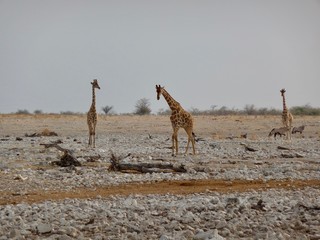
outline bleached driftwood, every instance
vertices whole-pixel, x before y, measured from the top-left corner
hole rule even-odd
[[[171,172],[185,172],[187,171],[183,165],[178,166],[178,167],[171,164],[153,163],[135,163],[137,164],[129,163],[120,163],[121,159],[118,157],[116,157],[112,152],[110,160],[111,164],[109,168],[110,171],[117,171],[126,172],[131,171],[143,173],[153,173],[164,172],[162,173]]]

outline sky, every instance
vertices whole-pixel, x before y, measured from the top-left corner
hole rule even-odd
[[[59,113],[63,111],[86,112],[90,109],[92,94],[90,81],[97,78],[101,89],[96,91],[96,106],[99,113],[104,106],[112,106],[115,113],[133,113],[138,100],[144,98],[148,99],[153,113],[157,113],[160,109],[169,109],[163,97],[157,102],[155,85],[160,83],[187,110],[194,109],[207,110],[214,106],[242,109],[248,104],[263,107],[281,109],[283,105],[279,90],[286,87],[287,107],[307,105],[320,108],[320,0],[192,0],[26,0],[0,0],[0,113],[10,113],[25,109],[31,112],[38,110],[48,113]]]

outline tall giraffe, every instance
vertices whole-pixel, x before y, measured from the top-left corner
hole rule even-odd
[[[97,116],[96,109],[95,104],[96,106],[95,93],[95,88],[101,89],[100,88],[97,79],[94,79],[92,83],[91,81],[92,87],[92,103],[90,108],[87,114],[87,122],[89,130],[89,146],[93,145],[94,148],[95,146],[95,132],[97,121]]]
[[[180,103],[173,99],[170,95],[164,88],[159,85],[156,85],[157,99],[158,101],[160,98],[161,93],[167,102],[172,112],[170,118],[173,130],[172,139],[172,154],[174,157],[174,149],[176,150],[176,154],[178,154],[178,137],[177,139],[179,127],[184,128],[188,136],[188,140],[187,145],[185,152],[185,154],[187,154],[189,147],[190,140],[191,141],[193,149],[193,154],[195,154],[195,142],[193,130],[193,120],[191,114],[184,110],[180,104]]]
[[[293,117],[292,115],[287,108],[286,104],[285,95],[286,90],[284,89],[282,89],[280,90],[283,101],[282,121],[282,122],[285,128],[287,128],[287,132],[286,137],[287,139],[291,139],[291,132]]]

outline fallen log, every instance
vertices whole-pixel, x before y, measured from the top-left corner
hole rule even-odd
[[[258,150],[248,146],[245,146],[245,150],[248,151],[254,152],[258,151]]]
[[[51,131],[48,129],[44,129],[42,132],[38,133],[27,134],[26,132],[25,137],[34,137],[49,136],[58,136],[58,134],[56,132],[52,131]]]
[[[157,173],[161,172],[164,173],[177,172],[181,172],[183,173],[188,171],[183,167],[185,166],[181,164],[180,166],[175,166],[172,164],[152,163],[135,163],[137,164],[129,163],[123,163],[119,162],[122,161],[112,153],[111,156],[110,160],[111,164],[108,171],[132,172],[133,170],[134,172],[147,173]]]
[[[280,146],[278,146],[277,149],[282,150],[293,150],[291,148]]]
[[[246,151],[249,151],[254,152],[258,151],[258,150],[246,145],[245,143],[241,143],[239,144],[244,146]]]
[[[85,159],[86,159],[87,162],[95,162],[99,160],[100,158],[101,160],[101,155],[97,154],[99,155],[87,156],[82,157]]]
[[[57,165],[62,167],[77,166],[81,166],[81,164],[74,155],[72,151],[68,149],[63,148],[56,143],[51,143],[47,144],[39,144],[47,148],[53,147],[65,153],[63,155],[60,159],[60,161],[56,161],[50,162],[54,165]]]
[[[281,156],[283,158],[303,158],[304,156],[298,153],[282,153]]]

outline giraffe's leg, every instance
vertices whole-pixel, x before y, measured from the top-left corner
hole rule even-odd
[[[93,146],[95,149],[95,136],[96,122],[93,127]]]
[[[89,133],[89,139],[88,144],[90,147],[91,143],[91,133]]]
[[[290,140],[291,140],[292,135],[291,132],[292,128],[291,125],[289,125],[288,130],[289,141]]]
[[[191,140],[193,151],[193,155],[197,154],[195,152],[195,139],[192,133],[191,134]]]
[[[88,145],[91,146],[92,144],[92,132],[93,132],[91,124],[89,126],[88,124],[89,130],[89,138]]]
[[[186,146],[185,154],[187,154],[188,153],[190,141],[191,141],[193,149],[193,155],[195,155],[195,141],[192,133],[192,129],[186,129],[186,130],[188,137],[187,148]]]
[[[290,132],[289,134],[290,130],[290,129],[288,125],[284,126],[286,127],[286,134],[285,139],[288,140],[290,139],[290,134],[289,136]]]
[[[186,155],[189,149],[190,138],[190,134],[188,130],[186,130],[188,137],[187,145],[186,148],[185,153]]]
[[[175,156],[174,151],[175,150],[176,152],[176,156],[178,153],[178,142],[177,135],[178,129],[174,128],[173,130],[172,139],[172,156]]]
[[[175,137],[175,145],[176,151],[176,155],[178,155],[178,135],[176,132]]]
[[[93,145],[92,144],[92,133],[90,133],[89,136],[89,146]]]
[[[175,140],[175,137],[173,132],[172,137],[172,156],[174,156]]]

